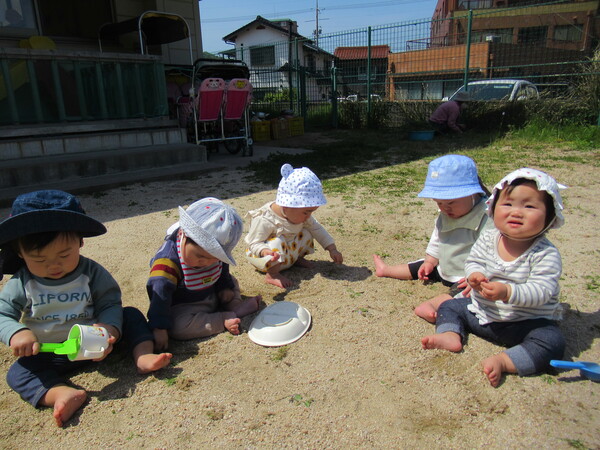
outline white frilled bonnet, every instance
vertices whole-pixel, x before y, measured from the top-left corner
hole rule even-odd
[[[561,211],[564,209],[562,199],[560,193],[560,189],[566,189],[567,187],[561,184],[557,183],[555,179],[546,173],[536,169],[526,168],[520,168],[505,176],[499,183],[494,186],[492,193],[487,202],[488,207],[487,212],[489,216],[493,218],[493,212],[491,209],[495,198],[504,187],[511,184],[515,179],[527,179],[535,182],[538,190],[547,192],[552,197],[555,211],[555,219],[549,228],[560,228],[564,223],[564,217]]]
[[[323,194],[322,185],[317,176],[309,169],[305,167],[295,169],[289,164],[284,164],[281,168],[281,172],[282,178],[279,184],[276,197],[276,204],[283,207],[302,208],[318,207],[326,204],[326,200]]]

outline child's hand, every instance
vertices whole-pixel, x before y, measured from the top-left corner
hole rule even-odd
[[[113,346],[117,341],[120,336],[118,329],[114,326],[101,323],[96,323],[92,326],[101,327],[106,329],[109,335],[108,342],[108,346],[101,358],[93,359],[93,361],[101,361],[107,357],[113,350]]]
[[[433,271],[435,267],[432,263],[428,262],[424,262],[419,268],[417,275],[418,275],[418,279],[421,280],[425,281],[429,280],[428,276]]]
[[[471,288],[477,291],[481,291],[481,283],[484,282],[488,282],[488,281],[484,274],[483,274],[479,272],[474,272],[469,276],[467,280],[469,285],[471,286]]]
[[[463,298],[468,298],[470,297],[470,293],[472,289],[465,278],[463,278],[458,281],[457,287],[461,290],[461,294],[465,297]]]
[[[14,334],[11,338],[9,344],[14,356],[20,357],[23,356],[29,356],[36,355],[39,351],[40,346],[35,335],[31,330],[27,329],[22,329]]]
[[[481,294],[485,299],[490,300],[500,300],[507,303],[510,296],[510,289],[508,285],[504,283],[498,282],[492,282],[484,281],[480,283],[481,289]]]
[[[337,264],[341,264],[343,261],[343,255],[336,249],[331,249],[333,250],[329,250],[329,253],[331,258],[333,262]]]
[[[166,350],[168,346],[169,337],[168,336],[168,331],[165,329],[153,329],[154,339],[154,346],[156,351]]]
[[[274,262],[278,260],[280,258],[280,254],[279,253],[269,249],[263,249],[261,252],[261,257],[269,256],[273,256],[272,257],[270,261]]]

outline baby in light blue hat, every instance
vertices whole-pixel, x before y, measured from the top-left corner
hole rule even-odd
[[[472,246],[487,224],[486,203],[489,192],[481,182],[474,162],[471,158],[461,155],[445,155],[430,162],[424,188],[417,196],[433,199],[439,208],[439,212],[426,252],[426,258],[411,262],[392,266],[387,264],[377,255],[373,255],[377,277],[388,277],[404,280],[422,280],[426,282],[440,282],[450,288],[449,293],[440,295],[424,302],[415,309],[416,315],[435,324],[438,306],[455,295],[468,296],[470,291],[464,277],[464,264]]]
[[[275,201],[270,201],[257,210],[248,211],[252,219],[249,232],[245,239],[248,246],[246,253],[247,260],[260,271],[266,273],[266,282],[284,289],[292,286],[292,281],[279,272],[294,265],[310,268],[311,264],[303,258],[314,251],[313,238],[329,253],[332,260],[338,264],[343,262],[343,256],[337,249],[333,238],[312,215],[318,208],[326,203],[320,180],[311,170],[305,167],[295,169],[289,164],[284,164],[281,168],[282,179],[279,184]]]

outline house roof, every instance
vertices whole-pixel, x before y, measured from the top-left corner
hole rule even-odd
[[[239,34],[244,31],[249,31],[248,28],[261,25],[267,27],[269,27],[280,32],[287,37],[290,31],[286,28],[276,24],[285,21],[290,21],[290,19],[276,19],[273,21],[266,19],[259,15],[258,15],[255,20],[239,28],[233,32],[223,37],[223,41],[231,43],[235,43]],[[296,32],[292,31],[291,36],[300,40],[302,46],[306,49],[318,53],[327,55],[331,55],[330,53],[319,47],[311,40],[301,35]]]
[[[337,47],[334,51],[334,56],[341,60],[354,60],[367,59],[368,55],[368,46],[357,46],[355,47]],[[391,51],[389,45],[377,45],[375,46],[371,46],[371,58],[376,59],[387,58]]]
[[[286,35],[289,35],[289,30],[286,28],[280,26],[273,22],[258,15],[255,20],[241,27],[229,34],[223,37],[224,42],[228,42],[235,43],[236,40],[239,33],[246,30],[246,29],[255,25],[262,25],[266,27],[269,27]],[[292,32],[292,37],[296,38],[300,38],[304,39],[305,38],[296,32]],[[280,23],[283,19],[279,19]]]

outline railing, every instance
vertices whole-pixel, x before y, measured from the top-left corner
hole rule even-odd
[[[0,49],[0,125],[37,124],[118,119],[148,118],[168,115],[167,99],[163,64],[158,56],[45,50],[10,49]]]

